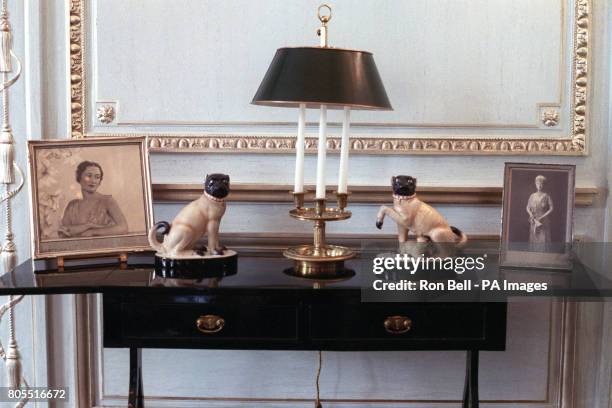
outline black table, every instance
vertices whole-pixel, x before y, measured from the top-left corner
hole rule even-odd
[[[463,407],[478,408],[478,354],[480,350],[505,350],[507,304],[504,297],[515,293],[501,293],[489,298],[453,298],[419,295],[398,302],[396,298],[367,299],[366,293],[371,284],[372,260],[366,255],[347,263],[347,267],[356,273],[353,277],[339,281],[317,282],[288,275],[292,263],[278,254],[240,254],[237,271],[223,275],[173,278],[168,272],[154,271],[152,254],[131,257],[127,265],[80,265],[58,272],[41,263],[25,262],[11,272],[0,277],[0,294],[56,294],[101,293],[103,297],[104,347],[130,348],[130,364],[129,405],[136,407],[144,407],[140,356],[142,348],[178,348],[357,351],[374,350],[466,350],[467,358]],[[594,278],[583,266],[576,266],[572,273],[543,273],[551,283],[546,295],[610,296],[611,283],[600,276]],[[461,279],[524,279],[525,270],[503,270],[495,266],[479,275],[462,275]]]

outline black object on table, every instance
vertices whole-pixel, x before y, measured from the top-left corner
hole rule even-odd
[[[277,255],[244,256],[239,257],[237,270],[204,276],[180,277],[170,271],[154,272],[152,255],[130,258],[130,265],[83,266],[68,268],[60,273],[40,265],[36,271],[32,262],[24,262],[12,272],[0,277],[0,294],[56,294],[101,293],[103,297],[104,347],[130,348],[129,405],[143,407],[141,348],[261,349],[270,350],[396,351],[405,350],[466,350],[467,358],[463,408],[478,408],[478,354],[480,350],[505,350],[507,305],[505,301],[467,301],[449,302],[436,300],[396,302],[364,301],[363,290],[372,275],[371,259],[364,257],[346,263],[355,273],[347,273],[348,279],[315,283],[286,274],[292,262]],[[551,276],[561,283],[551,285],[550,295],[575,295],[594,296],[598,291],[586,271],[577,267],[571,274]],[[485,278],[507,278],[509,273],[496,268]]]

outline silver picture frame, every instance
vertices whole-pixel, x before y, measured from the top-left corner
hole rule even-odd
[[[573,222],[575,203],[575,165],[519,163],[505,163],[502,218],[502,230],[500,246],[500,266],[506,266],[545,269],[557,269],[566,270],[572,267],[571,247],[573,240]]]

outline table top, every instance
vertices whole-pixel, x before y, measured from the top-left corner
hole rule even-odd
[[[236,270],[225,276],[209,276],[205,270],[197,276],[174,276],[154,268],[154,253],[132,254],[124,266],[115,261],[82,261],[76,266],[67,266],[62,272],[50,267],[49,261],[25,261],[11,271],[0,276],[0,295],[19,294],[65,294],[88,293],[136,293],[193,294],[247,291],[291,291],[336,290],[361,292],[362,299],[372,301],[505,301],[508,296],[565,296],[595,300],[612,300],[612,282],[609,278],[605,262],[601,270],[588,266],[580,259],[574,259],[572,269],[567,271],[559,271],[530,268],[508,268],[499,266],[499,256],[491,245],[475,245],[465,250],[472,254],[487,252],[486,268],[481,271],[471,271],[460,274],[450,271],[417,271],[411,274],[388,270],[381,274],[373,274],[373,258],[384,254],[391,257],[398,253],[397,245],[377,245],[373,247],[364,245],[356,258],[345,262],[346,276],[338,279],[324,279],[314,280],[293,276],[293,261],[283,257],[281,251],[240,251]],[[402,289],[374,290],[374,286],[389,282],[404,285]],[[431,285],[442,281],[443,289],[434,290],[419,286],[422,280]],[[526,291],[530,283],[546,283],[546,290]],[[500,288],[487,290],[481,286],[484,281],[498,281]],[[449,281],[464,284],[457,290],[450,290]],[[415,281],[412,291],[405,287],[408,281]],[[511,281],[522,286],[503,287]],[[464,288],[469,280],[470,288]]]

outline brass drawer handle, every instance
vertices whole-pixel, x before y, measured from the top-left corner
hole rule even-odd
[[[197,329],[203,333],[208,334],[216,333],[221,331],[224,327],[225,321],[222,317],[215,315],[205,315],[199,317],[196,322]]]
[[[384,324],[385,329],[388,333],[397,335],[398,334],[402,334],[408,332],[412,327],[412,320],[405,316],[390,316],[385,319]]]

